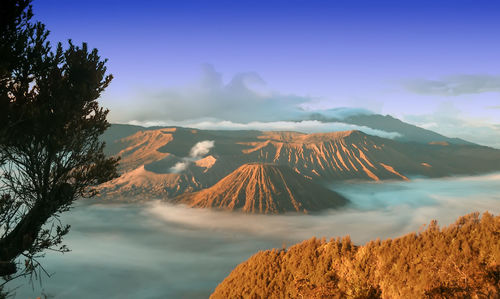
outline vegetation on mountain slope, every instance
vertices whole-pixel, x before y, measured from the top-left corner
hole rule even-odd
[[[424,232],[413,233],[394,239],[370,241],[363,246],[355,246],[348,237],[333,239],[328,242],[314,238],[293,246],[286,250],[269,250],[260,252],[235,268],[229,276],[216,288],[211,298],[500,298],[500,217],[485,213],[480,217],[479,213],[473,213],[459,218],[454,224],[441,229],[433,220]]]

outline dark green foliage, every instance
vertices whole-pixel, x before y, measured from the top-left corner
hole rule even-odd
[[[100,107],[97,99],[113,78],[106,74],[105,60],[101,60],[96,49],[90,50],[87,45],[77,46],[70,42],[66,49],[59,43],[53,50],[47,39],[49,33],[43,24],[30,22],[32,15],[30,1],[14,0],[2,0],[0,4],[0,206],[0,277],[9,280],[16,275],[33,275],[42,269],[36,257],[43,256],[43,251],[49,249],[63,252],[68,250],[61,240],[69,232],[69,226],[62,224],[58,218],[61,213],[68,210],[76,198],[93,196],[96,192],[93,187],[116,176],[117,159],[106,157],[103,152],[104,144],[98,138],[109,126],[106,118],[108,111]]]
[[[480,218],[478,212],[459,218],[454,225],[440,229],[434,220],[426,230],[418,234],[412,233],[394,240],[372,241],[362,246],[356,246],[347,238],[327,241],[314,238],[291,247],[286,251],[273,250],[260,252],[238,266],[216,289],[211,298],[500,298],[500,217],[486,213]]]

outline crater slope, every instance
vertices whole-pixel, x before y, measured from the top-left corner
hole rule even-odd
[[[346,204],[347,200],[338,194],[321,186],[302,176],[286,166],[260,163],[249,163],[243,165],[211,187],[197,192],[183,194],[175,198],[174,202],[182,203],[191,207],[212,208],[234,211],[240,211],[250,213],[257,213],[274,214],[288,212],[297,212],[306,213],[331,208],[337,208]]]
[[[99,187],[102,197],[121,198],[140,196],[142,198],[172,198],[186,192],[193,192],[213,186],[244,164],[253,163],[268,163],[286,167],[315,183],[348,180],[406,180],[412,176],[439,177],[454,175],[472,175],[500,170],[500,150],[477,145],[465,144],[454,144],[448,141],[424,143],[414,142],[402,142],[370,135],[357,131],[349,131],[307,134],[297,132],[275,131],[271,132],[247,131],[199,130],[179,127],[147,128],[119,125],[113,125],[105,136],[107,155],[121,156],[120,169],[122,177]],[[191,157],[191,149],[204,140],[213,142],[213,147],[204,155]]]

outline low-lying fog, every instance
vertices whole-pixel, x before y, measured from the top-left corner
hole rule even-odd
[[[207,298],[218,283],[237,265],[259,250],[290,245],[313,236],[329,238],[349,234],[358,245],[372,239],[394,237],[413,231],[417,231],[432,219],[437,219],[442,226],[453,222],[457,217],[474,211],[500,213],[500,173],[481,176],[440,179],[413,179],[409,182],[363,183],[347,183],[331,184],[332,188],[352,201],[352,205],[347,209],[325,212],[318,215],[287,215],[277,216],[249,215],[193,209],[154,202],[142,205],[114,204],[93,204],[82,202],[64,216],[64,220],[73,226],[65,241],[73,251],[66,254],[49,253],[42,261],[47,271],[53,274],[51,278],[44,277],[42,287],[36,282],[33,288],[26,280],[18,279],[7,285],[11,289],[17,287],[16,298],[35,298],[44,292],[50,298]]]

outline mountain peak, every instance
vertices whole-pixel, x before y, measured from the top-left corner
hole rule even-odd
[[[323,209],[340,207],[348,201],[336,193],[312,182],[288,167],[269,163],[249,163],[243,165],[211,187],[197,192],[184,194],[177,197],[173,200],[192,207],[215,208],[226,210],[237,210],[249,213],[257,213],[274,214],[288,212],[299,212],[306,213]]]

